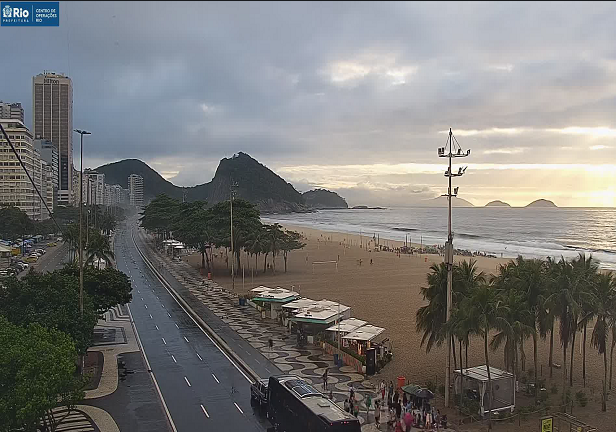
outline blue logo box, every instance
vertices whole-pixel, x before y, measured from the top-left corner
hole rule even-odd
[[[3,1],[0,5],[1,26],[59,26],[59,2],[37,2]]]

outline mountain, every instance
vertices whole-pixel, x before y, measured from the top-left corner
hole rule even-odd
[[[302,195],[304,198],[307,205],[318,209],[345,209],[349,207],[345,199],[341,197],[336,193],[325,189],[317,189],[305,192]]]
[[[528,204],[526,207],[532,207],[551,208],[556,208],[557,206],[552,201],[544,199],[538,199]]]
[[[418,206],[425,207],[448,207],[448,202],[447,197],[440,196],[430,200],[425,200]],[[453,197],[452,203],[452,207],[474,207],[473,204],[461,198]]]
[[[129,159],[97,167],[96,171],[105,174],[105,182],[111,184],[119,184],[126,188],[128,176],[133,173],[141,175],[144,180],[144,202],[147,203],[156,196],[164,193],[171,197],[181,200],[184,192],[187,201],[204,200],[211,204],[229,199],[232,181],[235,185],[235,197],[246,199],[255,204],[262,213],[304,212],[309,210],[305,203],[305,199],[294,187],[272,171],[248,155],[241,152],[230,158],[223,158],[220,162],[214,177],[210,182],[190,187],[183,188],[175,185],[161,177],[158,173],[142,161],[135,159]]]
[[[499,200],[495,200],[486,204],[485,207],[511,207],[511,205],[505,202]]]
[[[136,159],[127,159],[101,166],[94,170],[105,175],[105,184],[119,184],[124,188],[128,188],[128,176],[131,174],[137,174],[143,177],[144,187],[144,202],[148,202],[156,196],[163,193],[171,197],[178,199],[182,199],[182,188],[179,187],[166,180],[156,171],[140,160]]]

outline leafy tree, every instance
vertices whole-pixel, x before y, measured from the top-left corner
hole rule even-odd
[[[173,224],[176,220],[179,213],[180,205],[179,201],[164,194],[160,194],[155,198],[144,208],[140,221],[143,228],[156,233],[163,239],[167,237]]]
[[[201,253],[202,259],[201,267],[211,271],[211,258],[208,254],[208,248],[211,252],[212,235],[213,229],[211,212],[207,207],[206,201],[196,201],[191,203],[181,203],[178,214],[173,226],[173,231],[174,237],[191,247],[195,248]]]
[[[14,277],[5,279],[0,290],[0,314],[16,325],[25,326],[32,323],[37,323],[45,327],[57,329],[71,336],[79,354],[84,354],[92,341],[93,330],[98,318],[92,298],[84,291],[84,313],[82,318],[79,309],[79,283],[78,278],[60,271],[42,274],[32,271],[20,280]]]
[[[88,244],[86,246],[86,258],[85,263],[88,264],[93,263],[96,258],[104,260],[108,267],[111,263],[112,259],[114,259],[114,254],[111,248],[108,237],[102,234],[96,229],[90,231]],[[100,261],[98,266],[100,269]]]
[[[30,234],[33,226],[33,221],[29,219],[26,213],[16,206],[2,206],[0,209],[0,237],[10,240],[14,240],[18,238],[23,238],[23,235]]]
[[[129,303],[132,299],[132,289],[130,280],[126,274],[112,267],[107,267],[101,270],[94,267],[89,266],[84,268],[84,290],[91,299],[96,312],[98,315],[102,314],[118,304],[123,305]],[[79,269],[77,265],[67,265],[61,270],[56,271],[71,278],[79,278]]]
[[[438,264],[435,263],[430,266],[430,271],[427,276],[428,286],[419,288],[424,300],[428,300],[428,304],[419,308],[416,313],[416,330],[423,333],[421,342],[421,346],[426,345],[426,352],[430,352],[434,345],[440,346],[446,337],[446,330],[445,326],[446,320],[447,288],[447,264],[443,262]]]
[[[5,431],[21,430],[25,432],[36,431],[42,423],[46,428],[54,426],[51,410],[57,406],[73,406],[83,398],[83,381],[75,374],[77,355],[74,344],[70,337],[62,332],[54,329],[47,329],[38,324],[33,323],[24,328],[13,324],[0,315],[0,345],[4,348],[0,349],[0,430]]]
[[[608,368],[607,357],[607,342],[609,337],[610,329],[613,325],[616,317],[616,282],[611,273],[602,273],[597,276],[595,288],[596,298],[596,313],[597,317],[591,337],[591,343],[598,351],[600,355],[603,355],[604,365],[604,369],[602,403],[602,411],[606,412],[607,388],[608,384],[607,375]]]
[[[233,244],[237,262],[237,266],[238,272],[241,267],[240,254],[241,250],[248,247],[252,234],[260,229],[261,225],[259,211],[256,206],[245,200],[241,199],[234,199],[233,204]],[[230,229],[231,225],[230,214],[230,201],[224,201],[215,205],[210,209],[211,213],[212,231],[212,241],[218,247],[231,247],[231,242]]]
[[[276,267],[276,257],[280,251],[283,241],[285,234],[280,224],[276,223],[265,226],[266,238],[266,243],[270,252],[272,253],[272,266],[273,272],[275,275]],[[264,274],[266,269],[264,268]]]
[[[301,234],[295,231],[287,230],[284,234],[280,247],[283,252],[284,265],[286,274],[287,270],[287,263],[288,253],[291,251],[301,249],[307,245],[303,241]]]

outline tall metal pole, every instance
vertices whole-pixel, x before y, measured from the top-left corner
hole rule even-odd
[[[448,150],[446,153],[446,148],[439,148],[439,157],[448,157],[448,168],[444,175],[448,178],[448,191],[446,195],[448,199],[448,232],[447,241],[445,247],[445,255],[444,259],[447,267],[447,293],[446,316],[446,324],[450,320],[452,304],[452,290],[453,276],[454,254],[453,243],[452,220],[452,198],[457,196],[458,188],[452,189],[452,177],[458,177],[464,174],[466,168],[460,168],[456,174],[452,173],[452,158],[470,156],[470,149],[463,153],[458,144],[457,152],[453,152],[454,142],[457,143],[450,127],[447,144]],[[450,394],[449,394],[451,366],[451,334],[448,327],[446,334],[447,342],[447,353],[445,377],[445,406],[449,406]]]
[[[235,259],[234,252],[233,229],[233,189],[231,189],[230,196],[230,234],[231,236],[230,241],[232,256],[231,264],[232,276],[232,289],[234,292],[235,288],[235,283],[234,260]]]

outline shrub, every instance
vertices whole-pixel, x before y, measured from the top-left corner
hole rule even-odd
[[[579,406],[584,407],[587,405],[588,401],[587,397],[584,391],[578,391],[575,396]]]

